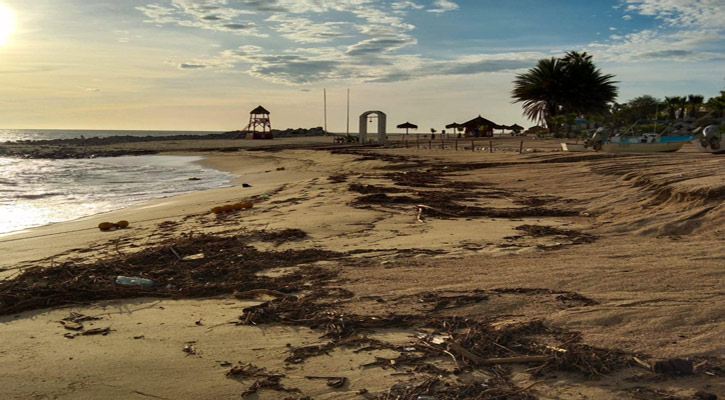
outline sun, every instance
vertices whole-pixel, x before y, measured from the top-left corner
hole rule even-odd
[[[9,37],[14,31],[14,19],[11,11],[6,7],[0,4],[0,46],[4,45],[7,41]]]

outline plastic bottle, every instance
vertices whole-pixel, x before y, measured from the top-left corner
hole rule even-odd
[[[157,283],[151,280],[143,278],[135,277],[117,276],[116,281],[115,279],[116,284],[128,286],[153,286]]]

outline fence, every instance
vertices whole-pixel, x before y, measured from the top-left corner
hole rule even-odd
[[[442,150],[469,151],[485,151],[492,152],[497,149],[494,145],[494,139],[490,138],[456,138],[452,139],[448,138],[434,139],[422,139],[416,136],[415,140],[402,139],[388,142],[395,147],[406,148],[427,149],[431,150],[438,149]],[[523,152],[524,139],[520,139],[518,150],[519,154]]]

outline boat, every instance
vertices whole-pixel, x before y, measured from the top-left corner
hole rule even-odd
[[[607,131],[599,128],[587,143],[587,147],[591,146],[596,151],[601,150],[610,153],[645,153],[668,152],[675,152],[681,149],[684,145],[692,140],[692,136],[669,136],[657,132],[657,121],[645,120],[641,120],[636,122],[628,129],[624,133],[620,133],[610,136]],[[651,123],[654,122],[654,127],[652,132],[648,133],[636,133],[636,126],[641,123]],[[665,133],[670,129],[666,127],[662,132]]]
[[[723,142],[725,139],[725,126],[721,125],[709,125],[696,135],[693,141],[699,152],[718,153],[725,153],[725,145]]]
[[[663,152],[675,152],[681,149],[684,145],[692,140],[692,136],[663,136],[656,134],[649,133],[631,137],[615,136],[602,142],[601,148],[604,152],[611,153],[640,153]]]

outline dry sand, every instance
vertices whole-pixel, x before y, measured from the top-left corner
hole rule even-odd
[[[496,326],[535,321],[580,333],[584,344],[638,355],[645,363],[679,356],[702,364],[693,376],[667,377],[633,366],[593,378],[559,370],[532,377],[529,364],[513,365],[506,372],[512,390],[479,398],[514,398],[525,394],[542,399],[692,398],[698,390],[725,396],[722,367],[725,347],[725,296],[723,292],[725,257],[725,177],[721,157],[697,153],[689,146],[674,154],[612,156],[592,153],[580,154],[554,152],[559,142],[528,140],[524,147],[540,149],[531,153],[406,149],[367,149],[340,147],[343,151],[292,149],[277,151],[203,152],[208,165],[241,175],[231,187],[158,200],[130,208],[0,238],[0,265],[4,279],[12,279],[30,266],[57,267],[68,261],[105,260],[159,245],[189,233],[217,233],[222,236],[296,228],[308,233],[304,239],[283,242],[250,241],[260,252],[313,249],[347,253],[345,257],[315,264],[335,274],[316,284],[328,290],[320,304],[354,316],[416,315],[420,318],[455,316],[486,320]],[[101,301],[14,313],[0,317],[0,386],[5,398],[71,399],[110,398],[138,399],[237,398],[258,379],[224,376],[237,363],[249,363],[283,375],[281,385],[301,391],[287,393],[264,388],[247,398],[384,398],[391,388],[421,383],[427,375],[406,364],[385,368],[362,365],[406,353],[402,348],[419,345],[412,333],[421,327],[405,326],[364,331],[370,337],[403,346],[397,349],[336,346],[301,363],[284,362],[295,348],[328,343],[321,329],[302,324],[235,325],[244,308],[265,300],[240,300],[228,294],[212,298],[174,300],[153,298]],[[71,332],[58,323],[72,311],[102,319],[83,322],[85,329],[111,327],[107,335],[63,337]],[[260,196],[253,209],[217,217],[210,213],[210,207]],[[502,371],[464,369],[463,373],[443,378],[451,382],[482,382]],[[102,233],[92,228],[100,221],[131,220],[130,229]],[[183,143],[134,144],[190,152],[215,146]],[[331,388],[324,379],[310,379],[306,376],[347,377],[342,387]],[[450,370],[456,367],[449,356],[432,359],[435,366]],[[498,149],[518,148],[518,139],[495,139]],[[279,277],[305,266],[291,266],[261,273]],[[439,309],[432,305],[448,298],[462,301]],[[299,294],[311,292],[300,280]],[[469,297],[477,293],[484,296],[475,301]]]

